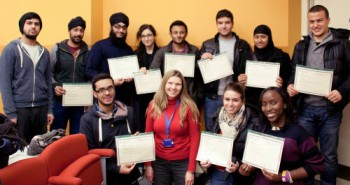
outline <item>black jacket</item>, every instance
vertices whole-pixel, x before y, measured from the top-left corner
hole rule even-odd
[[[78,55],[75,60],[69,49],[68,44],[67,45],[68,40],[64,40],[56,45],[52,48],[50,55],[51,59],[51,63],[52,79],[53,87],[54,89],[57,85],[62,86],[62,83],[75,83],[86,82],[85,73],[84,74],[87,56],[88,52],[88,48],[87,44],[83,41]]]
[[[248,131],[248,130],[252,130],[256,131],[260,129],[260,127],[259,122],[260,124],[258,112],[254,107],[249,107],[251,106],[247,105],[244,114],[245,120],[242,124],[239,130],[239,132],[235,140],[234,140],[232,157],[232,161],[238,161],[241,165],[242,163],[243,156],[245,145],[246,139]],[[253,176],[245,177],[239,174],[238,170],[232,173],[235,182],[237,182],[237,185],[248,185],[253,183]],[[221,107],[217,109],[217,111],[213,114],[212,119],[213,123],[214,122],[213,128],[212,128],[211,132],[216,133],[220,133],[219,121],[218,120],[219,115],[221,108]],[[210,170],[209,168],[209,172],[210,174]]]
[[[338,90],[342,97],[341,101],[337,103],[333,103],[329,101],[327,101],[328,112],[337,112],[342,111],[345,106],[349,103],[350,85],[350,42],[342,33],[335,30],[331,28],[331,32],[334,38],[326,44],[324,52],[324,68],[333,70],[332,90]],[[291,76],[289,80],[289,84],[294,84],[295,73],[295,69],[296,65],[306,65],[307,54],[310,41],[311,38],[308,36],[304,36],[304,39],[298,42],[295,47],[292,59],[292,69]],[[304,94],[301,93],[296,96],[297,108],[300,112],[303,106],[303,102]]]
[[[246,60],[252,60],[252,51],[250,46],[245,40],[241,39],[233,32],[232,31],[233,36],[237,37],[236,38],[236,42],[234,48],[234,62],[233,69],[234,73],[232,77],[234,82],[238,81],[238,76],[243,73],[245,72],[245,66]],[[202,56],[202,54],[207,52],[213,54],[218,54],[220,53],[219,46],[219,33],[217,33],[214,38],[208,40],[204,42],[203,42],[200,53]],[[213,99],[217,99],[217,93],[219,84],[219,80],[217,80],[204,85],[204,89],[205,95],[209,98]]]

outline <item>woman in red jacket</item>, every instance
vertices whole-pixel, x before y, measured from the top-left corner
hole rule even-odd
[[[199,117],[199,112],[194,102],[189,96],[184,78],[180,72],[176,70],[171,70],[164,75],[163,80],[159,89],[156,93],[147,110],[146,127],[146,132],[154,132],[156,151],[156,160],[152,163],[146,163],[146,176],[148,180],[156,185],[172,185],[173,183],[176,185],[192,185],[194,181],[194,174],[196,166],[196,157],[199,145],[200,132]]]

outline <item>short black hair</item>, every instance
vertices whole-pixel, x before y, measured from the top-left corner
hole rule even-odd
[[[26,20],[31,19],[37,19],[39,20],[40,28],[41,31],[42,27],[42,21],[40,17],[37,13],[33,12],[28,12],[23,15],[22,16],[19,21],[19,28],[22,35],[23,33],[23,28],[26,21]]]
[[[92,80],[92,83],[93,91],[96,91],[96,83],[101,80],[108,79],[112,80],[113,85],[114,83],[114,81],[110,74],[104,73],[100,73],[96,75],[95,75]]]
[[[311,7],[308,12],[309,13],[313,13],[317,12],[324,11],[325,13],[326,18],[329,18],[329,13],[327,8],[321,5],[316,5],[312,7]]]
[[[186,33],[188,33],[187,25],[182,21],[180,20],[175,20],[175,21],[171,23],[169,30],[171,32],[172,27],[175,26],[184,26],[185,28]]]
[[[220,19],[218,18],[226,17],[231,19],[231,22],[233,22],[234,18],[232,12],[226,9],[223,9],[219,11],[216,16],[216,20]]]

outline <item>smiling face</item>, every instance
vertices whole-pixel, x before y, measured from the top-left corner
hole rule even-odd
[[[115,24],[112,26],[112,30],[116,37],[118,38],[122,38],[126,36],[127,32],[127,28],[129,28],[122,22],[118,22],[120,23]]]
[[[263,113],[267,118],[272,126],[281,127],[283,127],[286,121],[286,116],[284,111],[286,107],[280,94],[273,90],[267,90],[263,95],[261,101],[261,108]]]
[[[266,47],[268,43],[268,35],[260,33],[256,34],[255,34],[253,39],[254,41],[255,46],[259,49],[262,49]]]
[[[233,22],[234,21],[230,19],[232,18],[224,17],[220,17],[222,18],[218,18],[216,21],[217,28],[220,35],[220,36],[225,37],[230,37],[232,34]]]
[[[181,92],[182,88],[182,83],[181,78],[180,78],[176,76],[171,76],[166,83],[165,88],[165,92],[169,100],[174,99],[178,97]]]
[[[146,29],[142,31],[141,36],[140,38],[142,42],[146,47],[150,47],[150,46],[154,45],[155,38],[154,35],[150,29]]]
[[[244,103],[243,98],[242,100],[242,95],[235,91],[231,90],[226,90],[223,95],[223,104],[224,108],[227,112],[230,118],[233,118],[235,114],[239,111]]]
[[[98,100],[98,103],[100,107],[113,105],[114,100],[115,96],[115,90],[113,82],[111,79],[104,79],[97,81],[95,84],[95,89],[93,92],[94,97]]]
[[[185,26],[179,25],[176,25],[172,26],[170,34],[171,37],[173,42],[176,44],[183,44],[185,41],[187,34],[187,32]]]
[[[70,30],[69,31],[70,40],[74,43],[76,44],[80,44],[81,43],[84,36],[84,31],[86,30],[82,27],[80,26],[76,26],[78,27],[73,28]]]
[[[309,28],[312,33],[313,34],[316,41],[318,42],[322,41],[328,32],[329,28],[328,27],[330,20],[329,16],[328,19],[324,11],[318,11],[316,12],[311,12],[307,14],[308,20]]]

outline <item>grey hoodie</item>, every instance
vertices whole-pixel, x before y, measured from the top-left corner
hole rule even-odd
[[[8,44],[3,50],[0,60],[0,90],[2,97],[5,113],[10,119],[17,118],[17,107],[34,107],[48,105],[48,113],[52,113],[53,105],[53,95],[51,77],[51,73],[50,56],[48,50],[39,44],[40,58],[35,67],[29,56],[28,52],[21,45],[21,39],[16,39]]]

